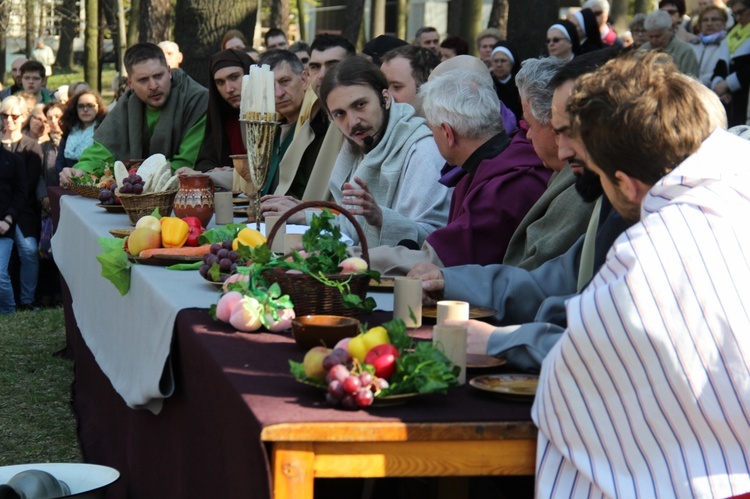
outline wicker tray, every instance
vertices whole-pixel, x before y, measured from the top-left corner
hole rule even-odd
[[[174,200],[178,191],[174,190],[147,194],[120,194],[119,196],[121,203],[129,217],[131,225],[135,226],[138,220],[145,215],[150,215],[157,207],[161,216],[170,216],[172,212]]]
[[[344,307],[341,295],[337,288],[326,286],[308,274],[290,274],[270,270],[263,273],[263,277],[270,283],[276,282],[280,285],[282,292],[290,296],[297,316],[322,314],[337,315],[352,317],[359,315],[361,309]],[[352,215],[344,208],[334,203],[323,201],[309,201],[300,204],[288,210],[280,216],[279,220],[268,235],[267,243],[270,248],[276,233],[276,228],[294,214],[305,209],[319,207],[338,212],[345,217],[353,224],[360,241],[362,253],[361,257],[369,264],[369,254],[367,241],[360,225]],[[335,274],[326,276],[332,280],[343,282],[350,278],[349,282],[350,292],[365,300],[369,284],[369,277],[365,275],[347,275]]]
[[[65,188],[71,190],[84,197],[98,199],[99,195],[101,189],[95,185],[88,185],[70,184],[71,183],[62,185]]]

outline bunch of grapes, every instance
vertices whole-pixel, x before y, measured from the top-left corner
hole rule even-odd
[[[112,183],[109,187],[101,189],[98,198],[102,205],[111,205],[120,204],[115,192],[117,185],[116,183]]]
[[[326,380],[328,384],[328,391],[325,399],[332,407],[340,406],[348,410],[355,410],[372,405],[375,395],[382,390],[388,388],[389,384],[385,379],[378,378],[366,371],[353,369],[351,356],[347,351],[341,348],[335,348],[323,361],[323,368],[327,371]]]
[[[124,179],[120,188],[120,194],[142,194],[145,184],[141,176],[136,173],[131,173],[128,177]]]
[[[236,251],[232,250],[232,241],[225,241],[222,243],[214,243],[210,248],[210,252],[203,255],[203,263],[199,270],[200,275],[206,279],[211,281],[210,270],[215,263],[219,266],[220,276],[220,282],[224,282],[230,275],[235,272],[238,266],[244,264],[241,258],[240,260]]]

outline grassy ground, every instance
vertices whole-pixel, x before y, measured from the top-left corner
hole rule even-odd
[[[70,386],[73,376],[73,362],[52,354],[65,346],[65,336],[62,308],[55,308],[32,312],[21,312],[0,317],[0,350],[2,357],[0,368],[0,465],[42,462],[82,462],[76,438],[75,421],[70,409]]]

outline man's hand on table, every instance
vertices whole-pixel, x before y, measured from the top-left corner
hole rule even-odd
[[[280,216],[290,209],[302,203],[302,201],[290,196],[265,195],[261,199],[261,214],[264,219],[267,216]],[[306,221],[304,211],[295,214],[287,220],[287,224],[305,225]]]
[[[73,177],[81,177],[84,175],[84,171],[74,168],[64,167],[59,175],[59,181],[60,185],[63,185],[71,183]]]
[[[440,268],[432,263],[423,262],[416,265],[408,272],[407,277],[417,277],[422,279],[423,301],[423,305],[433,305],[438,301],[443,299],[444,289],[444,277]]]

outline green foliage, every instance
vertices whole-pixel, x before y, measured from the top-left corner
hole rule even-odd
[[[101,237],[96,240],[105,251],[96,257],[102,266],[101,275],[112,283],[123,296],[128,293],[130,284],[130,268],[132,265],[128,258],[128,254],[124,251],[124,239],[107,237]]]
[[[222,226],[204,231],[199,237],[199,244],[211,244],[234,240],[240,230],[246,228],[246,224],[227,224]]]

